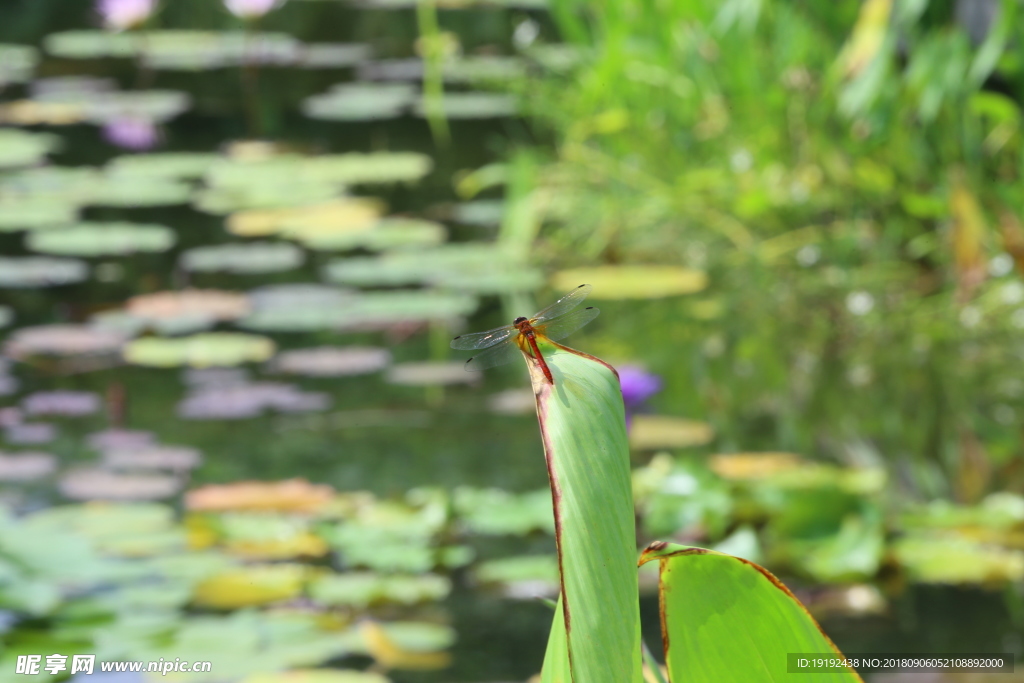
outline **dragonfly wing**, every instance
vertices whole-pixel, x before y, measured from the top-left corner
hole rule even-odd
[[[507,341],[490,347],[466,361],[465,367],[467,371],[475,371],[497,366],[510,362],[520,354],[520,350],[517,344],[512,340]]]
[[[593,307],[587,307],[564,315],[548,323],[537,325],[536,330],[552,341],[563,339],[587,324],[599,315],[600,309]]]
[[[579,286],[569,293],[538,313],[531,319],[531,323],[534,324],[553,319],[567,313],[577,306],[588,296],[592,289],[592,285],[586,284]]]
[[[459,350],[471,350],[487,348],[506,340],[519,332],[514,326],[507,325],[505,326],[482,332],[460,335],[454,338],[450,343],[451,348]]]

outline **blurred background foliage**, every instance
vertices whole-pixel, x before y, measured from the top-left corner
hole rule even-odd
[[[1018,2],[849,2],[818,4],[759,0],[579,3],[555,1],[551,14],[576,51],[573,65],[527,82],[524,101],[554,142],[557,153],[536,168],[536,195],[550,216],[537,253],[551,263],[680,263],[709,272],[711,288],[650,315],[616,312],[622,342],[690,389],[686,407],[714,422],[727,447],[770,447],[890,464],[914,492],[973,501],[994,487],[1024,485],[1021,459],[1023,377],[1019,371],[1024,311],[1020,105],[1023,82]]]
[[[530,395],[521,366],[470,375],[447,346],[451,335],[505,324],[587,281],[603,315],[567,342],[618,367],[629,419],[638,538],[704,545],[764,563],[790,584],[846,652],[1024,651],[1024,432],[1024,323],[1020,3],[1014,0],[792,2],[781,0],[502,0],[287,0],[65,2],[22,0],[0,8],[0,454],[0,674],[23,653],[96,652],[106,659],[208,658],[215,680],[352,682],[524,680],[539,668],[552,613],[534,598],[557,592],[550,500]],[[647,641],[659,629],[651,575],[640,574]],[[118,26],[110,8],[130,9]]]

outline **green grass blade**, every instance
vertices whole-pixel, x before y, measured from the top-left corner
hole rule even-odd
[[[528,362],[537,402],[537,410],[553,496],[562,590],[561,604],[567,638],[569,663],[575,683],[639,683],[642,679],[634,517],[624,410],[618,377],[610,366],[595,358],[552,343],[542,342],[541,349],[554,377],[554,386],[548,383],[534,360]],[[549,657],[558,657],[549,649]]]
[[[655,542],[643,553],[640,562],[658,560],[660,564],[659,597],[665,655],[670,680],[677,683],[699,683],[723,681],[774,681],[789,680],[787,653],[840,654],[836,647],[793,594],[768,571],[751,562],[713,551]],[[862,680],[853,670],[844,669],[825,673],[814,673],[806,680],[852,683]]]

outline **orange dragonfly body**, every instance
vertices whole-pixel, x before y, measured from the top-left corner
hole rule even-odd
[[[556,341],[566,337],[591,321],[599,314],[599,309],[592,307],[575,310],[591,291],[591,285],[580,285],[571,292],[530,318],[518,317],[509,325],[482,332],[461,335],[454,338],[451,343],[452,348],[462,350],[484,350],[466,361],[466,370],[481,370],[509,362],[517,356],[516,351],[522,351],[537,361],[547,381],[553,385],[555,380],[537,344],[538,338]]]

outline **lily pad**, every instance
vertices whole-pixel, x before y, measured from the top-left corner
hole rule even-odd
[[[473,573],[479,583],[500,585],[505,596],[522,599],[534,599],[539,596],[557,596],[559,589],[559,578],[557,557],[553,555],[529,555],[504,558],[484,562],[477,566]]]
[[[68,228],[56,228],[30,233],[26,242],[29,249],[45,253],[89,256],[112,255],[121,255],[142,252],[160,252],[165,251],[173,246],[177,238],[174,232],[169,228],[159,225],[120,222],[118,223],[82,223]]]
[[[179,416],[190,419],[243,419],[257,416],[268,410],[292,413],[326,410],[330,405],[330,396],[324,393],[304,392],[292,385],[269,382],[261,382],[234,386],[205,388],[187,397],[178,407]]]
[[[441,102],[441,110],[446,118],[453,119],[475,119],[513,117],[519,115],[516,97],[499,93],[479,92],[446,92]],[[425,116],[429,106],[429,102],[425,100],[418,100],[414,106],[414,112],[420,116]]]
[[[89,274],[88,265],[83,261],[76,259],[65,259],[41,257],[0,257],[0,288],[36,288],[72,284],[86,279]]]
[[[269,209],[238,212],[229,217],[226,226],[228,231],[237,235],[250,237],[278,234],[299,239],[367,231],[375,226],[380,219],[381,207],[378,201],[362,198],[346,198],[320,204],[287,209]]]
[[[418,87],[402,83],[389,84],[369,83],[347,83],[335,86],[325,93],[307,98],[302,105],[303,113],[312,118],[345,121],[364,121],[397,118],[407,112],[419,95]]]
[[[197,586],[193,597],[196,605],[221,609],[232,609],[278,602],[296,597],[301,591],[308,569],[302,565],[277,564],[276,565],[252,566],[230,570],[205,579]]]
[[[29,45],[7,44],[0,44],[0,87],[13,83],[24,82],[30,80],[39,61],[39,54],[37,49]]]
[[[464,487],[455,490],[453,505],[468,528],[475,533],[486,535],[525,535],[538,530],[554,533],[554,522],[550,492],[546,489],[520,494],[515,494],[499,489],[475,489]]]
[[[318,377],[334,377],[360,375],[376,372],[388,366],[391,361],[391,353],[385,349],[372,347],[354,347],[323,347],[291,350],[280,353],[272,360],[271,369],[278,372]]]
[[[445,242],[446,232],[444,226],[434,222],[417,219],[385,218],[375,223],[371,229],[355,230],[328,234],[316,233],[304,235],[300,233],[299,238],[306,247],[319,250],[347,250],[360,248],[375,251],[430,248]]]
[[[43,160],[47,154],[54,151],[59,147],[60,141],[55,135],[44,133],[33,133],[14,128],[0,128],[0,169],[8,169],[35,164]]]
[[[465,363],[460,361],[454,362],[436,362],[424,361],[397,364],[391,367],[386,375],[388,383],[418,386],[432,386],[450,384],[473,383],[479,380],[478,376],[465,372]]]
[[[97,124],[128,117],[155,122],[164,122],[188,110],[191,98],[185,92],[165,90],[134,91],[121,91],[111,90],[100,93],[94,92],[65,90],[38,94],[33,99],[41,103],[60,104],[79,107],[83,119]]]
[[[38,392],[29,395],[22,400],[22,407],[27,415],[53,415],[76,416],[90,415],[99,411],[101,405],[100,396],[92,392],[80,391],[62,390],[58,391]]]
[[[431,574],[423,575],[385,575],[366,572],[352,572],[344,574],[323,576],[310,583],[309,592],[312,599],[321,604],[359,608],[365,608],[374,603],[390,603],[410,605],[422,602],[443,600],[451,591],[451,581],[445,577]]]
[[[896,559],[914,581],[925,583],[954,584],[1002,584],[1021,581],[1024,577],[1024,551],[1007,549],[974,541],[958,535],[930,536],[915,536],[897,540],[892,549]]]
[[[246,315],[250,310],[249,300],[244,294],[228,291],[191,289],[179,291],[170,291],[136,296],[129,299],[126,304],[126,311],[133,316],[146,320],[169,320],[185,318],[202,318],[214,321],[232,320]]]
[[[86,442],[90,448],[102,451],[109,450],[142,448],[154,444],[156,439],[155,434],[147,431],[118,429],[114,428],[92,433],[86,437]]]
[[[45,325],[18,329],[9,336],[5,349],[7,354],[16,358],[25,358],[38,354],[68,356],[107,353],[120,350],[127,340],[127,336],[117,331],[104,330],[84,325]]]
[[[35,423],[21,422],[6,426],[4,430],[4,440],[10,444],[21,445],[49,443],[57,438],[57,430],[54,425],[46,423]]]
[[[194,367],[223,366],[232,366],[250,362],[262,362],[273,356],[275,349],[273,341],[265,337],[238,333],[214,332],[173,339],[151,337],[131,341],[124,348],[124,359],[130,363],[158,367],[173,367],[187,365]]]
[[[274,511],[307,514],[318,513],[334,500],[335,492],[330,486],[312,484],[302,478],[275,482],[246,481],[222,485],[207,485],[188,492],[185,498],[186,509],[196,511]]]
[[[557,289],[569,289],[583,281],[593,286],[590,298],[611,300],[628,299],[652,299],[691,293],[703,290],[707,285],[707,275],[702,271],[673,266],[646,265],[642,266],[604,266],[566,270],[555,274],[551,285]]]
[[[31,452],[23,452],[19,453],[0,453],[0,482],[23,482],[32,481],[46,476],[57,470],[57,458],[49,453]]]
[[[325,43],[311,44],[307,43],[303,48],[298,64],[305,68],[336,68],[353,66],[362,62],[369,58],[371,51],[368,45],[348,43]]]
[[[506,293],[510,291],[533,291],[543,280],[541,273],[524,265],[499,247],[474,244],[454,244],[416,252],[390,252],[378,257],[362,257],[342,259],[329,262],[323,271],[326,279],[341,284],[372,286],[411,284],[428,284],[453,290],[480,293]]]
[[[254,309],[258,311],[262,310],[310,306],[328,308],[344,306],[354,295],[353,291],[333,286],[311,283],[291,283],[279,285],[268,285],[249,292],[249,297]]]
[[[0,199],[0,231],[15,231],[62,225],[74,222],[78,219],[79,206],[74,202],[56,197],[29,196],[19,198],[15,197]]]
[[[650,450],[666,448],[680,448],[703,445],[711,441],[715,435],[712,429],[707,423],[669,416],[643,415],[635,415],[632,421],[629,437],[631,447],[640,450]]]
[[[90,205],[127,207],[142,207],[187,204],[193,193],[192,187],[186,183],[174,179],[151,176],[126,176],[122,174],[112,174],[99,177],[95,183],[82,198],[83,202]]]
[[[257,242],[237,244],[228,244],[193,248],[181,253],[181,264],[185,269],[200,272],[224,272],[238,274],[258,274],[292,270],[302,265],[305,256],[301,249],[290,243],[278,242]]]
[[[65,497],[75,500],[149,500],[167,498],[178,492],[182,487],[182,482],[176,476],[151,474],[118,474],[99,469],[82,468],[70,471],[61,477],[58,488]]]

